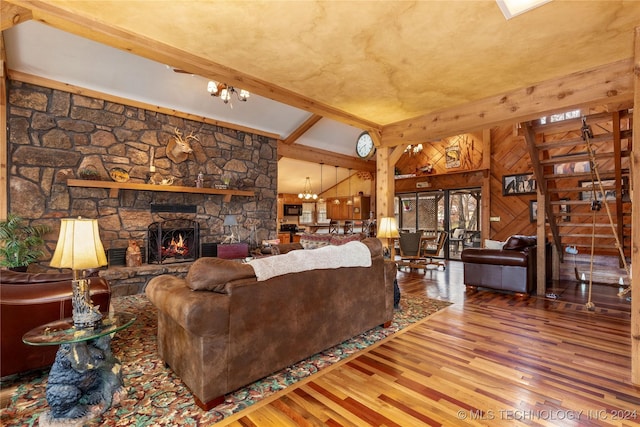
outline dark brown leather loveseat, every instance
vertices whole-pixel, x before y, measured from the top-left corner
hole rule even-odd
[[[530,236],[514,235],[509,238],[501,249],[473,248],[465,248],[461,255],[461,259],[464,263],[464,282],[468,290],[474,290],[480,287],[514,292],[522,296],[529,294],[534,290],[536,283],[536,247],[537,241],[536,236]]]
[[[186,278],[164,275],[153,277],[144,292],[158,309],[158,350],[161,357],[191,390],[198,405],[206,411],[222,402],[225,394],[374,327],[390,322],[393,317],[393,282],[396,272],[395,264],[384,261],[381,242],[374,237],[346,244],[343,253],[347,257],[355,244],[361,258],[367,259],[369,266],[320,267],[274,276],[262,281],[255,262],[265,260],[289,268],[295,258],[300,263],[322,259],[318,252],[328,248],[297,250],[244,264],[216,258],[200,258],[192,265]]]
[[[22,343],[22,336],[31,329],[50,322],[72,316],[72,302],[71,273],[24,273],[0,269],[0,377],[11,375],[52,365],[58,346],[32,346]],[[111,292],[107,281],[99,277],[90,277],[91,297],[94,305],[99,305],[101,311],[108,312]]]

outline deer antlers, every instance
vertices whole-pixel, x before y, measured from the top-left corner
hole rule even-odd
[[[177,141],[188,145],[188,141],[191,139],[198,141],[199,141],[199,138],[195,135],[194,135],[193,131],[187,136],[183,140],[182,136],[182,132],[177,128],[176,127],[174,132],[176,136]]]

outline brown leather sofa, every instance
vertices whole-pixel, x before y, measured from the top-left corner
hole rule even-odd
[[[479,287],[514,292],[522,296],[528,295],[534,290],[536,283],[536,251],[537,241],[536,236],[530,236],[514,235],[509,238],[501,249],[473,248],[465,248],[460,256],[464,264],[464,283],[468,290],[475,290]]]
[[[0,270],[0,378],[34,369],[47,367],[53,363],[58,346],[35,346],[27,345],[22,342],[22,336],[31,329],[50,322],[72,316],[72,302],[71,273],[39,273],[35,274]],[[94,305],[99,305],[101,311],[105,312],[109,310],[111,290],[107,281],[99,277],[90,277],[91,297]]]
[[[344,267],[332,269],[315,269],[286,274],[258,281],[252,265],[214,258],[201,258],[194,263],[185,279],[167,275],[157,276],[148,283],[145,292],[158,311],[158,350],[161,357],[191,390],[198,405],[206,411],[223,401],[224,395],[369,329],[390,322],[393,317],[393,282],[396,272],[395,263],[384,262],[381,242],[373,237],[362,240],[371,255],[370,267]],[[315,257],[314,252],[321,249],[295,250],[298,257]],[[290,254],[271,256],[285,263]]]

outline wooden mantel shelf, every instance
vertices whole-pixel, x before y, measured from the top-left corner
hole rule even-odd
[[[77,179],[68,179],[66,184],[70,187],[103,188],[110,189],[109,197],[117,197],[120,189],[131,190],[151,191],[162,192],[172,192],[223,195],[224,202],[230,202],[232,196],[254,196],[254,192],[247,190],[218,189],[212,188],[203,188],[179,186],[167,185],[159,185],[139,183],[104,181],[85,180]]]

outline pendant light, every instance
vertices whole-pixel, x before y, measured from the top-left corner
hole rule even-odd
[[[336,190],[336,197],[333,201],[333,204],[336,205],[340,205],[340,201],[338,197],[338,167],[336,164],[335,168],[336,184],[335,186]]]
[[[321,203],[325,203],[325,199],[324,198],[322,195],[323,189],[323,167],[324,163],[320,163],[321,168],[320,175],[321,176],[320,183],[320,188],[319,197],[317,200],[317,202]]]
[[[353,205],[353,198],[351,192],[351,168],[349,168],[349,178],[348,176],[349,182],[349,187],[348,185],[349,191],[349,198],[347,202],[347,205]]]

